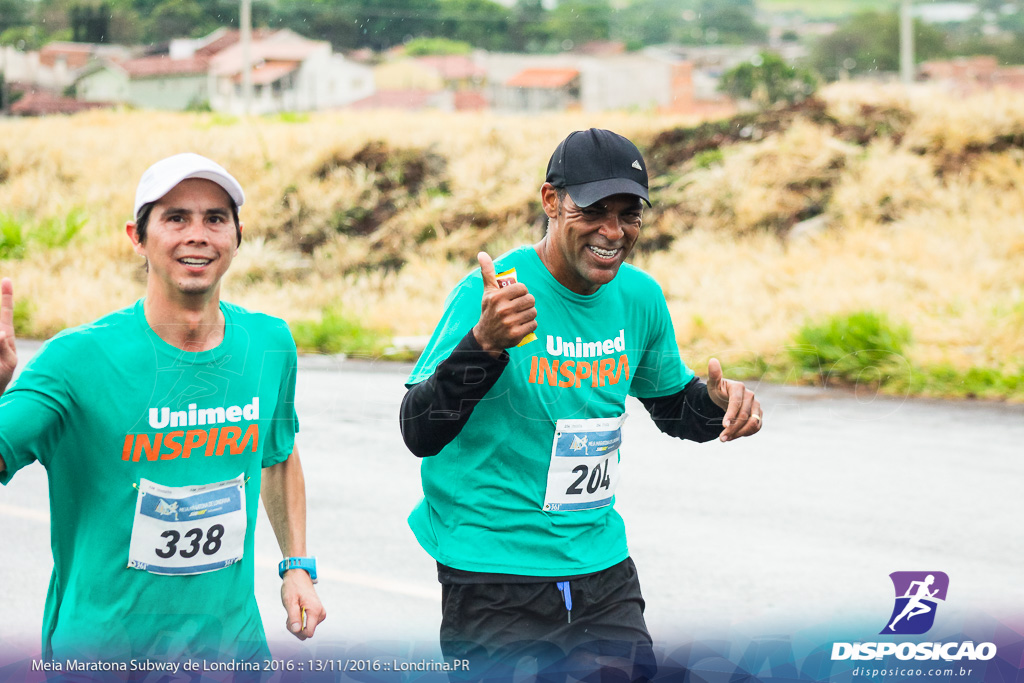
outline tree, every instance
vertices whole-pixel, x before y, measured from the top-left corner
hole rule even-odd
[[[705,42],[712,42],[732,44],[740,44],[764,42],[767,37],[767,30],[756,22],[754,0],[702,0],[699,6],[698,15]]]
[[[74,42],[101,43],[110,42],[110,22],[111,14],[109,6],[105,4],[95,5],[89,5],[75,4],[70,9],[70,18]]]
[[[562,0],[555,9],[548,11],[546,25],[547,31],[555,45],[565,49],[594,40],[606,40],[610,38],[610,29],[612,22],[612,10],[608,0]]]
[[[205,35],[218,27],[216,21],[208,17],[199,3],[195,0],[164,0],[153,11],[148,24],[148,34],[151,39],[158,40],[165,40],[178,37],[196,37]]]
[[[474,46],[490,50],[507,50],[511,48],[510,31],[512,16],[508,9],[490,0],[441,0],[440,24],[438,31],[444,37],[467,42]]]
[[[267,23],[274,27],[288,28],[309,38],[329,41],[336,50],[353,49],[364,46],[367,41],[358,14],[358,9],[352,2],[347,4],[314,2],[310,0],[288,0],[278,3],[272,8]]]
[[[631,4],[617,11],[613,20],[612,37],[623,40],[630,46],[651,45],[672,42],[681,24],[682,13],[679,0],[635,0]]]
[[[10,28],[22,26],[28,24],[29,4],[24,0],[0,0],[0,34]]]
[[[359,37],[360,47],[370,47],[378,51],[399,45],[414,37],[435,35],[439,26],[438,18],[441,10],[440,0],[346,0],[345,4],[353,6],[360,20],[358,26],[361,30]]]
[[[809,70],[788,65],[778,54],[771,52],[762,52],[758,57],[735,67],[724,74],[719,85],[720,90],[736,98],[749,100],[753,100],[763,107],[780,102],[793,102],[802,100],[813,94],[817,86],[817,80]]]
[[[551,38],[545,19],[546,11],[543,6],[542,0],[517,0],[512,11],[512,20],[509,36],[513,51],[536,52],[549,42]]]
[[[883,72],[895,72],[899,70],[899,17],[897,13],[864,12],[856,15],[845,22],[833,34],[821,38],[812,48],[811,63],[820,74],[830,80],[836,79],[843,73],[860,74]],[[914,27],[915,56],[918,62],[947,55],[946,34],[936,27],[915,20]]]

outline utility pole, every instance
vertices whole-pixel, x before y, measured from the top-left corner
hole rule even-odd
[[[252,96],[251,67],[252,63],[251,54],[251,0],[241,0],[240,37],[242,56],[242,79],[243,101],[243,113],[248,116],[251,112]]]
[[[900,72],[901,80],[905,85],[913,82],[915,74],[914,43],[912,7],[912,0],[901,0],[900,25]]]

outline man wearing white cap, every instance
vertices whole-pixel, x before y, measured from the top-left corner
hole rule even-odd
[[[13,286],[5,277],[0,292],[0,482],[6,485],[18,470],[36,460],[46,468],[49,482],[53,568],[43,622],[43,658],[59,660],[230,660],[254,665],[269,654],[254,594],[253,536],[260,492],[285,558],[279,567],[288,630],[304,640],[327,615],[314,590],[315,562],[305,556],[305,494],[302,468],[293,442],[298,423],[294,405],[296,350],[285,322],[220,301],[220,283],[237,250],[242,230],[237,211],[245,200],[241,186],[223,167],[199,155],[187,153],[160,160],[143,174],[136,193],[134,218],[125,228],[136,252],[147,260],[146,298],[92,323],[64,331],[47,342],[8,389],[17,362],[12,321]]]

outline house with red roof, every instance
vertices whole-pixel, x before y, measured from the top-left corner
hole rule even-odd
[[[580,70],[569,67],[535,67],[524,69],[506,80],[501,88],[496,91],[495,103],[497,107],[522,111],[542,111],[576,109],[580,107]]]
[[[487,73],[487,92],[495,110],[530,113],[574,109],[590,112],[629,109],[680,112],[695,111],[693,64],[686,60],[652,50],[630,53],[622,52],[614,43],[594,45],[586,51],[546,55],[482,53],[477,62]]]
[[[7,83],[18,83],[30,89],[60,92],[74,83],[77,77],[91,62],[102,59],[125,60],[138,53],[139,49],[119,45],[63,42],[51,42],[38,51],[23,51],[11,46],[0,46],[0,73]]]
[[[167,55],[155,55],[121,61],[105,60],[95,63],[86,69],[76,82],[77,99],[87,102],[116,102],[146,109],[179,110],[201,107],[208,103],[208,80],[209,60],[202,57],[174,59]]]
[[[486,83],[486,71],[469,55],[440,55],[409,57],[395,49],[391,58],[375,66],[373,70],[376,92],[371,96],[353,103],[351,107],[359,109],[400,109],[409,110],[436,109],[444,111],[482,110],[489,106],[483,90]]]
[[[123,60],[104,59],[89,65],[76,82],[78,97],[86,101],[118,102],[145,109],[180,110],[203,108],[238,114],[245,112],[243,87],[244,57],[238,31],[221,29],[201,39],[180,39],[171,41],[166,53]],[[372,70],[334,53],[328,42],[310,40],[289,30],[258,29],[252,32],[248,69],[252,90],[250,113],[258,114],[287,111],[305,111],[336,108],[372,94],[374,90]]]
[[[52,115],[59,114],[72,114],[91,109],[109,107],[108,103],[90,102],[85,102],[44,90],[32,90],[20,97],[9,109],[10,115],[23,117]]]
[[[372,69],[333,52],[329,42],[310,40],[286,28],[253,40],[250,47],[249,79],[252,85],[251,113],[259,114],[289,111],[312,111],[338,108],[372,95],[375,89]],[[210,57],[210,104],[213,110],[239,114],[245,111],[243,50],[241,44],[235,43]]]

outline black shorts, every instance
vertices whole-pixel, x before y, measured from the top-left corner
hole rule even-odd
[[[569,580],[572,608],[570,613],[555,579],[534,583],[446,583],[442,585],[442,620],[440,632],[441,649],[451,668],[451,680],[499,680],[522,676],[535,670],[544,680],[557,681],[568,675],[581,679],[595,675],[606,681],[641,681],[651,678],[656,671],[651,639],[643,615],[644,605],[635,564],[628,558],[608,569]]]

